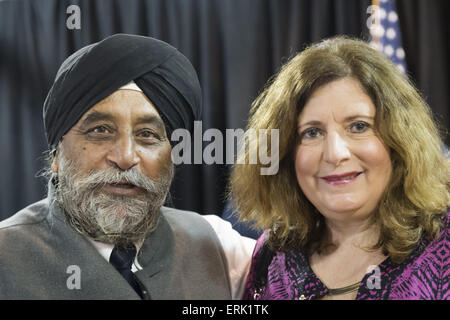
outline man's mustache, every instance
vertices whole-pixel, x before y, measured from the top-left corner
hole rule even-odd
[[[108,184],[125,184],[134,186],[142,189],[148,192],[154,192],[158,181],[154,181],[138,171],[137,168],[132,168],[128,170],[124,171],[118,169],[112,168],[107,168],[107,169],[91,171],[87,176],[81,179],[77,179],[78,188],[85,188],[89,189],[94,190],[98,189]]]

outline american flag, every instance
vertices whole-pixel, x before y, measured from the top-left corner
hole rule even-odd
[[[368,11],[372,14],[368,26],[370,32],[371,38],[370,42],[371,46],[380,51],[390,58],[405,75],[406,72],[405,52],[402,46],[402,42],[401,33],[399,25],[399,19],[396,10],[396,0],[372,0],[372,5]],[[441,149],[447,159],[450,159],[450,149],[443,143],[441,143]]]
[[[402,42],[401,31],[399,25],[399,18],[396,11],[396,4],[395,0],[373,0],[371,8],[372,17],[371,18],[371,23],[368,25],[371,37],[370,45],[376,49],[382,52],[395,63],[400,70],[404,73],[406,73],[405,51],[402,46]]]

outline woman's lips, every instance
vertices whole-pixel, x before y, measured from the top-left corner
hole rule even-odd
[[[357,178],[362,172],[358,172],[354,171],[355,172],[349,172],[337,175],[334,175],[324,176],[319,179],[321,179],[325,182],[332,185],[343,185],[348,184],[356,180]]]

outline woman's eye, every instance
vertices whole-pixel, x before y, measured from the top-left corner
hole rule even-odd
[[[361,133],[366,131],[370,126],[369,124],[363,121],[357,121],[359,122],[352,123],[350,126],[350,128],[351,132],[356,133]]]
[[[308,139],[312,139],[318,137],[320,134],[320,129],[316,128],[310,128],[302,132],[301,136],[302,140],[304,138]]]

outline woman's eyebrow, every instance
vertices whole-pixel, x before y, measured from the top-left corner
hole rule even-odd
[[[351,115],[353,116],[349,116],[343,119],[343,122],[349,122],[354,120],[363,118],[365,119],[372,120],[372,121],[376,118],[372,116],[360,115]],[[301,127],[308,126],[317,126],[322,124],[322,122],[317,120],[312,120],[305,123],[299,125],[298,128],[299,130]]]
[[[364,118],[369,120],[373,120],[376,118],[372,116],[362,115],[354,115],[352,116],[347,117],[343,120],[346,122],[355,120],[360,118]]]
[[[315,120],[311,120],[313,121],[309,121],[305,123],[299,125],[298,128],[300,129],[301,127],[308,126],[317,126],[322,124],[322,122]]]

